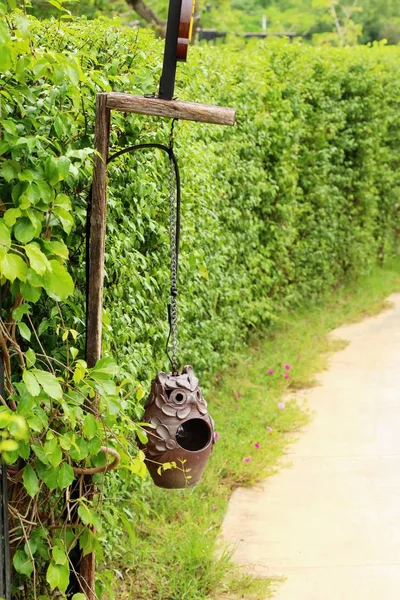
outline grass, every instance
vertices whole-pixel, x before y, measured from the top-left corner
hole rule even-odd
[[[275,472],[288,444],[293,437],[286,434],[296,432],[309,418],[307,408],[296,400],[296,391],[313,386],[316,374],[328,365],[329,355],[344,344],[329,338],[328,333],[341,324],[356,321],[379,312],[387,306],[385,299],[392,292],[400,289],[400,260],[375,270],[373,273],[338,289],[315,305],[308,305],[291,314],[282,315],[274,326],[265,332],[265,337],[256,339],[237,356],[230,370],[216,375],[208,396],[210,411],[215,420],[219,438],[202,482],[195,489],[170,491],[161,490],[148,483],[143,485],[147,515],[136,522],[136,543],[127,542],[120,569],[116,571],[116,597],[121,600],[233,600],[244,598],[248,600],[272,597],[273,581],[254,579],[241,573],[232,564],[228,549],[216,555],[216,541],[231,492],[235,487],[249,485]],[[289,392],[291,400],[285,402],[285,408],[278,408],[279,404]]]

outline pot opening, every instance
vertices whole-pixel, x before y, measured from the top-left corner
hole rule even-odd
[[[202,419],[190,419],[179,426],[176,433],[176,441],[183,449],[194,452],[202,450],[207,447],[211,440],[211,430],[207,422]]]

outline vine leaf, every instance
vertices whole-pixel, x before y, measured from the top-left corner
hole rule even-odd
[[[27,244],[27,243],[32,241],[35,236],[36,232],[36,227],[32,223],[29,218],[25,217],[19,219],[17,223],[14,228],[14,235],[17,240],[23,244]]]
[[[65,592],[68,586],[69,582],[69,577],[70,571],[68,563],[63,565],[59,565],[52,561],[51,561],[48,568],[46,575],[46,580],[49,584],[52,590],[58,588],[63,593]]]
[[[13,283],[16,278],[20,279],[21,281],[25,281],[28,273],[28,269],[27,265],[21,257],[14,254],[5,254],[1,260],[1,274],[7,279]]]
[[[18,328],[20,334],[25,340],[30,341],[31,337],[31,332],[29,328],[26,324],[21,322],[17,324]]]
[[[29,393],[33,396],[35,397],[39,395],[40,393],[40,388],[39,384],[37,380],[33,374],[26,370],[23,373],[23,380]]]
[[[52,554],[53,560],[57,565],[64,565],[68,563],[68,558],[65,551],[63,547],[59,545],[55,545],[52,550]]]
[[[31,372],[32,372],[43,389],[51,398],[57,400],[61,400],[63,394],[61,386],[59,382],[54,375],[46,371],[39,370],[34,368]]]
[[[61,490],[65,489],[71,485],[75,477],[74,472],[71,466],[67,463],[63,463],[59,471],[58,480],[58,486]]]
[[[6,225],[3,221],[0,221],[0,245],[7,247],[11,247],[11,236],[10,231]]]
[[[94,416],[90,414],[87,414],[84,419],[83,430],[83,432],[85,436],[88,440],[91,440],[97,433],[98,424]]]
[[[24,469],[23,476],[23,480],[24,486],[29,496],[33,498],[38,492],[39,488],[39,482],[36,474],[34,470],[31,465],[26,465]]]
[[[43,278],[44,288],[50,297],[58,301],[64,300],[74,292],[74,284],[72,278],[63,265],[56,260],[50,260],[50,270],[46,272]]]
[[[51,265],[45,254],[41,250],[37,242],[32,242],[24,246],[27,255],[30,262],[31,267],[37,274],[42,275],[48,270],[51,270]]]
[[[23,575],[29,576],[32,574],[34,567],[33,563],[30,557],[22,550],[17,550],[15,554],[13,559],[13,563],[15,570],[19,573]]]

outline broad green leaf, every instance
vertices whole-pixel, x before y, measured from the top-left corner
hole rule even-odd
[[[65,156],[61,156],[58,160],[58,170],[59,176],[61,181],[65,179],[68,176],[71,163],[70,159],[69,158]]]
[[[86,600],[86,598],[85,594],[79,593],[77,593],[73,595],[71,600]]]
[[[23,476],[23,480],[24,486],[26,490],[30,497],[34,497],[38,493],[39,487],[39,481],[35,472],[31,465],[26,465],[24,469]]]
[[[61,223],[63,229],[68,235],[71,231],[74,224],[74,220],[71,214],[61,207],[55,207],[53,211],[54,213],[59,219]]]
[[[49,296],[55,300],[60,301],[64,300],[74,292],[74,284],[71,277],[63,265],[62,265],[56,260],[50,260],[50,264],[51,270],[46,272],[43,278],[44,287]]]
[[[51,561],[46,574],[46,580],[49,584],[51,589],[53,590],[57,588],[64,594],[69,584],[69,577],[70,571],[68,562],[64,565],[58,565],[53,561]]]
[[[78,508],[78,514],[83,524],[88,525],[93,525],[93,517],[91,509],[84,503],[81,503]]]
[[[79,353],[79,349],[75,347],[71,346],[69,348],[72,359],[74,361]]]
[[[51,185],[55,185],[60,180],[58,167],[58,163],[57,158],[53,156],[49,156],[46,160],[44,164],[44,169],[46,177]]]
[[[30,395],[29,390],[28,393],[24,393],[18,400],[17,409],[18,414],[24,416],[31,415],[34,408],[36,404],[35,396]]]
[[[24,299],[30,302],[35,303],[40,299],[42,289],[34,287],[30,284],[26,282],[22,282],[20,286],[20,290],[22,295]]]
[[[9,208],[4,214],[4,221],[6,225],[10,228],[15,224],[17,219],[21,216],[21,210],[18,208]]]
[[[1,170],[1,174],[4,179],[8,182],[9,182],[16,178],[17,174],[17,172],[11,162],[6,162],[3,166]],[[10,226],[8,222],[6,220],[6,225]]]
[[[27,389],[30,394],[35,397],[39,395],[40,393],[40,387],[37,380],[33,374],[27,370],[26,369],[23,373],[23,379]]]
[[[11,69],[13,65],[12,56],[11,57],[11,52],[8,46],[3,44],[0,44],[0,73],[4,73]]]
[[[1,275],[7,279],[12,282],[17,278],[22,281],[26,280],[28,272],[28,267],[25,261],[18,255],[11,253],[9,253],[4,255],[1,259],[0,264],[0,269]]]
[[[31,539],[29,539],[27,543],[24,544],[24,549],[25,553],[29,556],[32,555],[32,557],[35,553],[37,549],[37,542],[34,537],[31,537]]]
[[[30,268],[28,271],[27,280],[27,281],[32,287],[39,288],[43,287],[43,278],[37,274],[34,270]]]
[[[92,531],[88,527],[81,535],[79,539],[79,546],[82,551],[83,557],[92,552],[96,549],[96,537]]]
[[[39,246],[36,242],[32,242],[24,247],[27,255],[29,259],[31,268],[39,275],[43,275],[46,271],[51,270],[51,265],[46,256],[41,250]]]
[[[71,485],[75,478],[74,472],[71,466],[67,463],[63,463],[59,470],[58,483],[58,487],[62,490],[66,488]]]
[[[38,444],[32,444],[31,446],[33,451],[39,460],[45,465],[50,465],[49,460],[43,448],[43,447]]]
[[[5,223],[3,219],[0,219],[0,245],[4,247],[10,247],[11,245],[11,234],[9,229]]]
[[[8,119],[3,119],[2,122],[2,128],[8,133],[13,136],[17,136],[18,134],[18,130],[16,125],[12,120]]]
[[[52,439],[47,441],[44,445],[44,451],[52,467],[57,468],[60,464],[62,460],[62,452],[59,444],[57,438]]]
[[[26,244],[32,240],[35,236],[37,230],[28,217],[20,218],[14,228],[14,235],[17,240],[23,244]]]
[[[15,440],[9,439],[2,439],[0,442],[0,453],[7,452],[11,452],[15,451],[19,448],[19,444]]]
[[[93,437],[88,443],[88,451],[91,455],[95,455],[99,453],[102,445],[102,442],[100,438],[96,437]]]
[[[72,204],[70,199],[66,194],[62,193],[60,195],[59,193],[55,199],[54,204],[55,207],[64,209],[66,211],[71,211],[72,209]]]
[[[97,434],[98,428],[98,423],[94,416],[88,413],[85,417],[83,427],[83,432],[85,436],[88,440],[90,440]]]
[[[45,240],[44,243],[46,250],[50,253],[61,257],[62,258],[67,260],[69,255],[68,249],[63,241],[55,240]]]
[[[49,204],[53,201],[54,197],[54,190],[47,182],[40,180],[35,183],[36,184],[38,188],[41,202],[45,205]]]
[[[110,357],[106,357],[97,361],[97,362],[92,371],[94,373],[102,373],[110,375],[117,375],[119,371],[119,368],[115,361]]]
[[[73,374],[73,382],[78,383],[85,377],[87,370],[82,364],[81,361],[77,361],[77,362],[74,373]]]
[[[15,321],[20,321],[23,316],[23,315],[31,313],[29,304],[22,304],[13,310],[12,315],[13,319],[17,320]]]
[[[34,180],[34,174],[32,170],[28,169],[24,169],[18,174],[18,178],[20,181],[24,181],[31,182]]]
[[[13,558],[13,565],[15,569],[19,574],[27,576],[31,575],[34,569],[33,563],[30,557],[22,550],[17,550]]]
[[[32,372],[43,389],[50,397],[56,400],[61,400],[63,394],[61,386],[59,382],[54,375],[49,372],[36,369],[34,369],[30,372]]]
[[[63,565],[67,564],[68,560],[68,558],[64,549],[59,545],[57,545],[53,547],[52,551],[52,555],[54,562],[58,565]]]
[[[36,415],[31,415],[27,416],[27,422],[31,430],[40,433],[45,427],[41,419]]]
[[[145,395],[145,392],[143,388],[141,387],[137,390],[136,395],[137,400],[142,400]]]
[[[30,368],[35,365],[36,359],[36,355],[33,349],[29,348],[26,352],[25,355],[27,363],[27,367]]]
[[[41,479],[50,490],[54,490],[58,487],[59,469],[51,466],[50,466],[45,469],[43,473],[41,473]]]
[[[25,323],[21,322],[16,324],[18,325],[17,326],[20,334],[25,340],[30,341],[31,337],[31,332],[27,325]]]

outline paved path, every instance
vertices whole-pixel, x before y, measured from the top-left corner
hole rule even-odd
[[[236,490],[231,500],[223,528],[223,538],[237,545],[234,560],[258,576],[285,576],[287,581],[277,587],[276,600],[400,600],[400,293],[389,297],[395,307],[360,323],[337,329],[333,334],[350,342],[346,348],[332,356],[330,369],[319,376],[320,386],[307,392],[307,401],[316,416],[287,454],[292,466],[284,469],[257,488]]]

